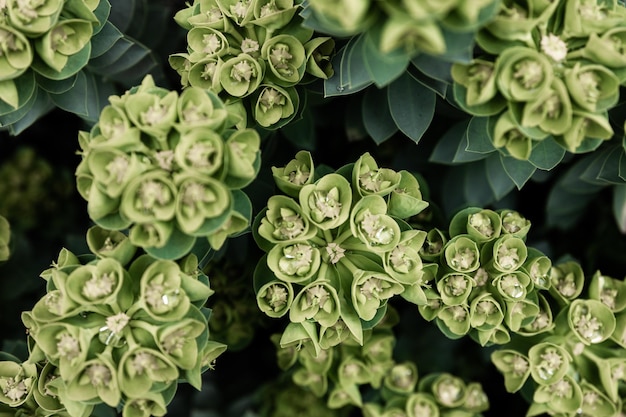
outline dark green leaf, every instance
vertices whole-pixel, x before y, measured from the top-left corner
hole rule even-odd
[[[613,212],[615,219],[622,234],[626,234],[626,185],[614,185],[613,188]]]
[[[418,68],[412,67],[414,68],[409,68],[407,72],[417,81],[435,93],[442,98],[446,98],[450,84],[430,77],[422,72]]]
[[[604,149],[597,151],[590,155],[588,157],[589,162],[586,168],[583,172],[580,177],[584,181],[594,184],[601,185],[606,183],[606,181],[599,179],[600,175],[604,168],[606,164],[607,160],[610,156],[614,148],[604,148]]]
[[[285,137],[299,149],[308,150],[315,150],[315,133],[313,120],[313,116],[309,107],[305,107],[301,118],[293,121],[282,128],[280,131]]]
[[[507,174],[519,189],[521,189],[534,173],[537,168],[527,161],[520,160],[500,154],[500,160]]]
[[[132,15],[126,18],[130,21],[127,27],[124,31],[125,34],[130,37],[135,38],[139,37],[144,31],[146,27],[148,17],[147,8],[147,0],[134,0],[134,9]],[[123,0],[113,0],[114,2],[119,1],[125,1]],[[163,5],[159,5],[158,7],[163,8]]]
[[[363,45],[365,36],[359,35],[354,38],[354,42],[349,43],[350,47],[347,52],[347,59],[344,63],[348,82],[347,86],[350,90],[357,91],[372,84],[373,81],[365,66],[364,48]]]
[[[131,46],[116,60],[105,66],[101,66],[93,67],[93,71],[100,74],[105,74],[108,76],[113,77],[117,74],[130,69],[141,78],[146,74],[135,69],[135,66],[139,66],[142,61],[147,59],[148,66],[144,66],[144,71],[146,68],[152,68],[154,65],[150,56],[150,50],[133,40],[127,37],[124,38],[131,42]]]
[[[87,78],[82,70],[77,74],[74,86],[70,89],[59,94],[50,94],[50,97],[56,106],[66,111],[82,116],[86,116],[88,111],[87,102],[94,98],[88,94]]]
[[[379,144],[390,138],[398,129],[390,113],[388,103],[386,89],[370,88],[365,93],[362,103],[362,115],[365,128],[367,132],[377,144]]]
[[[98,5],[94,11],[96,18],[98,19],[99,25],[94,28],[94,35],[103,28],[105,23],[108,19],[110,15],[111,9],[111,5],[109,0],[101,0]]]
[[[485,165],[483,162],[465,164],[464,189],[464,194],[467,205],[481,207],[485,207],[494,201],[494,194],[490,186]]]
[[[486,154],[494,152],[496,149],[493,145],[491,138],[491,118],[481,117],[472,117],[466,131],[466,150],[469,152],[481,154]]]
[[[158,64],[154,55],[148,51],[148,53],[142,56],[140,60],[130,65],[129,67],[120,70],[121,64],[121,60],[112,66],[110,74],[108,78],[128,87],[139,85],[146,74],[150,73],[157,82],[164,78],[161,68],[157,66]],[[127,65],[130,62],[126,62]]]
[[[557,227],[561,229],[568,229],[577,222],[584,213],[584,209],[595,196],[596,194],[592,192],[587,194],[573,193],[562,187],[558,183],[549,193],[546,211],[546,223],[548,226]]]
[[[552,136],[550,136],[540,141],[533,147],[532,152],[529,158],[529,162],[533,164],[536,167],[543,170],[550,170],[557,166],[562,160],[565,155],[565,150],[556,142]]]
[[[123,35],[117,28],[107,21],[103,28],[97,35],[93,36],[91,40],[92,46],[91,55],[90,59],[96,58],[100,56],[109,50],[117,41],[123,37]]]
[[[506,195],[514,189],[515,185],[506,172],[501,162],[499,153],[492,153],[485,161],[485,168],[488,182],[494,195],[496,200],[500,200]]]
[[[466,138],[465,136],[467,128],[469,124],[469,119],[457,123],[450,128],[438,141],[429,159],[430,162],[435,162],[443,164],[454,164],[455,157],[460,145],[465,146],[466,142]]]
[[[324,96],[328,97],[352,94],[363,89],[372,83],[368,74],[365,68],[364,62],[359,62],[358,59],[363,57],[361,53],[354,56],[354,62],[351,64],[351,53],[354,49],[354,45],[358,41],[360,37],[354,37],[349,40],[347,44],[336,53],[331,62],[334,69],[334,73],[332,77],[324,81]],[[355,83],[354,87],[350,87],[350,72],[352,65],[353,68]],[[370,80],[360,84],[359,80]]]
[[[585,194],[594,193],[603,188],[604,184],[598,183],[594,183],[587,181],[583,181],[581,178],[586,171],[596,158],[596,155],[590,154],[578,160],[569,168],[565,174],[561,175],[559,182],[559,186],[571,193],[576,194]]]
[[[614,146],[605,161],[600,172],[598,174],[597,178],[608,183],[615,184],[623,184],[624,180],[619,176],[621,162],[625,154],[623,148],[620,146]]]
[[[410,62],[422,73],[431,78],[442,82],[448,84],[452,83],[451,71],[452,63],[434,56],[426,54],[417,54]]]
[[[18,109],[4,113],[0,115],[0,125],[5,126],[10,125],[22,118],[33,109],[36,102],[41,100],[41,97],[46,97],[47,100],[47,94],[42,90],[38,88],[35,88],[33,93],[28,100],[21,106]],[[5,104],[0,102],[3,106]]]
[[[63,93],[67,91],[73,87],[75,83],[77,78],[77,74],[66,79],[62,80],[52,80],[35,73],[36,80],[38,85],[43,89],[48,92],[54,94],[59,94]]]
[[[396,50],[388,53],[383,53],[377,48],[380,44],[380,28],[374,27],[366,32],[364,37],[363,48],[365,67],[376,85],[380,87],[385,86],[405,72],[411,56],[400,50]]]
[[[101,68],[106,67],[114,63],[118,60],[130,49],[132,45],[132,40],[122,37],[112,46],[103,54],[89,61],[88,67],[95,71]]]
[[[164,246],[159,248],[153,247],[148,247],[144,249],[148,254],[158,259],[175,260],[181,258],[190,252],[194,245],[196,240],[195,237],[185,234],[176,227],[175,227],[172,234]]]
[[[474,32],[463,32],[450,30],[442,26],[442,32],[446,45],[446,52],[438,57],[441,59],[445,59],[453,62],[468,63],[472,60],[473,56],[474,36]]]
[[[13,122],[9,127],[10,131],[12,135],[18,135],[33,124],[41,117],[50,111],[54,108],[51,101],[46,93],[42,90],[38,88],[35,100],[31,106],[24,106],[29,108],[26,113],[21,117]],[[6,125],[4,118],[6,116],[1,116],[0,121],[1,125]]]
[[[466,112],[475,116],[491,116],[499,114],[506,108],[507,104],[506,100],[502,97],[498,96],[485,103],[477,105],[469,106],[466,101],[467,92],[467,88],[457,83],[453,83],[452,86],[452,91],[455,104]]]
[[[435,94],[430,90],[415,80],[407,72],[391,83],[387,89],[390,113],[395,123],[400,130],[417,144],[424,133],[429,127],[434,115],[436,100]]]
[[[142,0],[109,0],[111,4],[111,11],[108,20],[120,30],[124,33],[127,33],[130,27],[134,22],[133,19],[137,6],[136,2]]]

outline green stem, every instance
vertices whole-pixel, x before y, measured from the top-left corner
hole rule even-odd
[[[355,275],[362,270],[359,268],[351,261],[345,256],[339,260],[339,263],[343,266],[348,269],[353,276]]]
[[[333,242],[333,238],[332,233],[330,230],[323,230],[323,235],[326,242]]]
[[[336,244],[341,246],[342,243],[347,239],[354,236],[353,235],[352,232],[350,228],[347,228],[344,232],[337,236],[337,237],[334,241]]]

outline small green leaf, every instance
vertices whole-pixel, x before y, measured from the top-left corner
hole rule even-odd
[[[304,150],[315,150],[315,134],[313,116],[308,106],[304,106],[304,110],[300,119],[294,120],[290,123],[284,126],[280,131],[287,139],[299,149]]]
[[[153,247],[148,247],[144,248],[147,253],[155,258],[169,260],[175,260],[181,258],[189,253],[194,246],[196,239],[195,237],[185,234],[176,227],[174,229],[170,237],[164,246],[159,248]]]
[[[40,74],[35,73],[36,81],[39,86],[46,91],[53,94],[59,94],[63,93],[67,91],[73,87],[75,83],[77,78],[77,74],[66,79],[62,80],[52,80],[40,75]]]
[[[92,97],[87,94],[87,80],[83,71],[80,71],[77,75],[73,88],[59,94],[50,94],[50,97],[56,106],[66,111],[82,116],[88,113],[87,103]]]
[[[28,71],[14,80],[17,89],[19,100],[18,109],[24,106],[32,100],[34,100],[36,89],[37,91],[34,73],[32,71]],[[0,100],[0,116],[10,113],[17,110],[9,104]]]
[[[438,141],[429,159],[430,162],[435,162],[443,164],[454,164],[455,155],[460,145],[465,146],[466,141],[464,136],[469,125],[469,118],[453,125]]]
[[[608,155],[603,165],[601,170],[597,176],[598,179],[608,183],[621,185],[625,181],[619,176],[621,162],[625,154],[623,148],[620,146],[614,146]]]
[[[362,103],[362,115],[365,128],[367,132],[377,144],[379,144],[390,138],[398,129],[391,115],[388,104],[386,89],[371,88],[366,91]]]
[[[101,68],[111,65],[119,59],[130,49],[132,45],[132,41],[125,37],[122,37],[116,41],[113,45],[102,54],[94,58],[89,61],[88,67],[96,72]]]
[[[112,23],[125,34],[133,23],[133,19],[137,5],[137,0],[108,0],[111,2],[111,11],[108,20]]]
[[[465,150],[475,153],[484,154],[490,153],[496,150],[491,139],[491,127],[492,119],[484,117],[472,117],[467,128],[466,133],[467,144]]]
[[[507,174],[514,182],[518,189],[521,189],[534,173],[537,168],[527,161],[520,160],[500,154],[500,160]]]
[[[618,225],[620,231],[624,234],[626,233],[626,184],[624,185],[615,185],[613,188],[613,213],[616,221]]]
[[[354,37],[349,40],[347,44],[336,53],[331,62],[334,69],[334,75],[324,81],[324,96],[328,97],[346,95],[352,94],[361,90],[373,83],[365,69],[365,65],[360,52],[356,54],[352,58],[352,53],[355,49],[355,45],[359,42],[361,37]],[[350,78],[354,78],[352,85]],[[359,45],[358,49],[363,50]],[[352,76],[350,71],[353,71]]]
[[[442,32],[446,46],[446,52],[439,57],[442,59],[446,59],[452,62],[469,63],[473,57],[474,37],[474,32],[463,32],[450,30],[445,27],[442,27]]]
[[[41,117],[54,108],[53,104],[46,93],[39,89],[38,89],[32,105],[27,105],[18,109],[15,113],[17,115],[21,114],[21,116],[11,123],[9,127],[10,133],[13,135],[18,135],[33,124]],[[6,115],[1,117],[0,118],[0,124],[5,126],[8,124],[5,120],[12,115]],[[22,113],[21,109],[26,109],[26,111]]]
[[[348,82],[348,86],[351,90],[360,89],[370,85],[374,82],[366,69],[363,44],[364,42],[364,35],[360,35],[355,38],[354,42],[349,44],[350,48],[347,52],[347,59],[345,62],[345,69]]]
[[[116,60],[108,65],[94,68],[94,72],[111,76],[134,67],[150,54],[150,50],[132,39],[125,37],[127,41],[131,42],[131,46]]]
[[[486,206],[493,202],[494,198],[494,194],[490,186],[485,166],[482,162],[465,164],[464,187],[464,197],[468,205],[482,207]]]
[[[607,161],[614,149],[613,147],[608,147],[593,153],[586,158],[589,162],[586,168],[583,172],[580,177],[584,181],[593,184],[602,185],[608,182],[601,179],[600,175],[605,168]],[[618,182],[622,184],[622,181]]]
[[[436,100],[435,94],[430,90],[417,81],[407,73],[406,73],[391,83],[387,89],[390,113],[395,123],[402,132],[417,144],[430,125],[434,115]]]
[[[492,153],[485,161],[485,165],[487,180],[496,199],[499,200],[512,191],[515,186],[515,184],[507,174],[501,162],[499,153]]]
[[[96,58],[102,55],[108,51],[119,40],[124,36],[114,25],[107,21],[102,30],[92,37],[91,41],[92,47],[90,59]]]
[[[452,82],[451,71],[452,63],[438,57],[425,54],[417,54],[410,62],[421,72],[432,79],[440,81],[446,84],[451,84]]]
[[[549,136],[536,144],[533,148],[528,161],[536,167],[543,170],[551,170],[559,164],[565,155],[565,149],[560,146],[551,136]]]

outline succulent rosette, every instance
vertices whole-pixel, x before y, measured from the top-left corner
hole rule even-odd
[[[24,312],[22,317],[29,334],[29,359],[21,365],[0,363],[0,402],[15,408],[27,400],[27,408],[40,407],[50,413],[80,417],[89,415],[93,407],[102,403],[112,407],[125,406],[124,415],[146,415],[146,409],[163,416],[179,381],[187,381],[200,390],[201,375],[225,348],[223,344],[209,340],[208,323],[209,312],[204,305],[213,292],[209,285],[208,277],[199,269],[196,255],[189,255],[178,261],[157,259],[147,254],[135,255],[137,248],[129,249],[126,245],[130,239],[120,232],[110,232],[94,226],[88,233],[89,246],[98,249],[90,254],[76,256],[67,250],[62,250],[53,266],[41,274],[47,281],[47,292],[31,311]],[[24,367],[20,374],[14,366]]]
[[[256,176],[260,163],[259,151],[260,138],[254,130],[235,128],[241,120],[238,107],[228,107],[212,92],[193,87],[186,89],[180,94],[156,86],[152,78],[148,75],[141,85],[132,89],[123,96],[111,96],[109,105],[102,111],[101,120],[88,132],[82,132],[80,142],[83,158],[76,171],[77,183],[80,193],[88,202],[88,211],[95,222],[103,228],[113,230],[130,229],[129,237],[132,244],[149,249],[152,254],[170,259],[181,258],[192,248],[198,238],[207,238],[215,248],[220,248],[228,237],[239,233],[246,228],[250,217],[246,195],[238,190],[249,184]],[[219,234],[219,238],[211,239],[212,234]]]

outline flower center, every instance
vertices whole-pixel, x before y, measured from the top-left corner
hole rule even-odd
[[[513,77],[519,81],[525,89],[532,89],[538,86],[544,78],[543,73],[543,68],[537,61],[526,59],[517,63],[514,67],[515,72],[513,73]]]
[[[92,300],[98,299],[112,294],[113,290],[117,283],[117,277],[112,273],[102,273],[104,274],[92,276],[83,286],[82,293],[87,299]]]
[[[263,111],[266,112],[271,109],[275,106],[284,106],[286,102],[285,96],[277,90],[273,88],[265,88],[260,96],[259,103]]]
[[[86,373],[92,385],[96,387],[104,386],[104,387],[108,386],[112,379],[112,375],[110,369],[104,365],[100,364],[93,364],[86,369]]]

